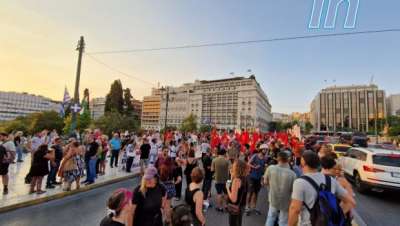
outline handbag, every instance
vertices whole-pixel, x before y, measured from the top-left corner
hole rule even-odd
[[[244,196],[245,192],[246,191],[242,191],[242,194],[238,204],[236,204],[228,203],[227,208],[228,213],[231,215],[236,216],[240,214],[241,212],[241,208],[240,206]],[[242,182],[243,184],[243,180],[241,180]]]

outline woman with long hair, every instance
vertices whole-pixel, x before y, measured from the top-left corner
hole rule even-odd
[[[42,194],[46,192],[41,189],[42,185],[42,181],[44,176],[48,174],[49,174],[49,170],[48,165],[49,160],[53,161],[55,157],[54,150],[55,149],[48,149],[48,145],[41,145],[35,153],[34,153],[33,157],[32,166],[31,164],[30,174],[32,178],[29,195],[30,194],[32,194],[36,192],[38,194]],[[36,186],[36,190],[35,192],[35,188]]]
[[[72,141],[71,143],[66,146],[63,160],[62,160],[58,174],[58,176],[62,177],[64,182],[64,191],[70,191],[72,183],[75,181],[77,182],[77,188],[78,190],[80,185],[79,181],[81,174],[81,173],[78,167],[77,159],[77,155],[79,155],[81,150],[80,151],[80,146],[79,142],[76,141]]]
[[[231,180],[226,185],[228,196],[228,201],[229,223],[230,226],[242,226],[242,219],[244,208],[246,204],[247,188],[246,178],[248,170],[247,165],[243,160],[236,159],[231,169]]]
[[[192,215],[193,215],[193,225],[196,226],[204,226],[206,222],[205,215],[204,217],[203,210],[204,194],[203,194],[201,185],[204,178],[204,174],[202,170],[198,167],[196,167],[192,170],[191,175],[191,181],[192,181],[187,188],[185,194],[185,199],[186,203],[190,206]]]
[[[165,219],[168,224],[171,220],[171,200],[176,196],[176,192],[175,185],[173,179],[174,164],[172,159],[168,157],[166,161],[161,165],[159,167],[159,173],[160,183],[164,186],[166,190],[167,196],[165,204]]]
[[[117,189],[111,196],[108,200],[107,206],[111,213],[107,216],[101,221],[100,226],[132,226],[132,192],[126,189]]]
[[[134,189],[133,196],[133,206],[132,210],[133,214],[133,226],[163,226],[162,215],[162,208],[165,210],[166,205],[165,205],[167,197],[165,187],[159,183],[158,172],[156,168],[150,165],[146,170],[142,178],[141,184],[136,188]]]
[[[191,176],[192,170],[198,166],[198,163],[196,158],[195,157],[195,151],[192,147],[189,151],[187,159],[184,161],[185,167],[184,173],[186,177],[187,186],[188,188],[191,182]]]

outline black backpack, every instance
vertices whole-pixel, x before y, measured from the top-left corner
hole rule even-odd
[[[325,176],[326,184],[319,185],[311,178],[305,175],[300,177],[310,183],[317,193],[317,198],[313,207],[311,208],[304,203],[304,205],[310,214],[310,219],[312,226],[346,226],[346,219],[341,207],[340,206],[340,201],[336,197],[331,191],[331,177],[326,175]]]

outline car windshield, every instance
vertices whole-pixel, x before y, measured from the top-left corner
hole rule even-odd
[[[333,149],[337,152],[347,152],[350,147],[341,146],[337,146]]]
[[[394,154],[392,155],[374,155],[373,158],[373,163],[376,164],[380,165],[396,167],[400,167],[400,154]]]

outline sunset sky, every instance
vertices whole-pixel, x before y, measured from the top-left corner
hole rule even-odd
[[[65,85],[73,95],[77,58],[76,44],[82,34],[86,41],[86,52],[150,48],[196,44],[250,40],[302,35],[327,34],[336,32],[353,31],[343,29],[344,11],[338,14],[337,28],[329,30],[311,30],[307,28],[313,0],[262,0],[242,1],[226,0],[180,1],[176,0],[86,1],[79,0],[57,1],[52,0],[24,1],[0,1],[0,90],[24,92],[43,95],[61,101]],[[248,76],[247,70],[251,69],[269,97],[275,112],[308,111],[310,102],[320,89],[330,85],[367,84],[373,75],[376,83],[389,94],[400,93],[400,32],[379,34],[276,42],[256,44],[120,54],[95,55],[99,60],[129,75],[123,75],[107,68],[84,55],[82,69],[81,90],[88,87],[92,97],[104,96],[109,90],[111,82],[121,78],[123,86],[131,88],[136,99],[149,94],[153,85],[178,85],[198,79],[212,79],[229,78],[232,71],[237,76]],[[400,0],[377,1],[363,0],[360,5],[356,31],[400,28]]]

